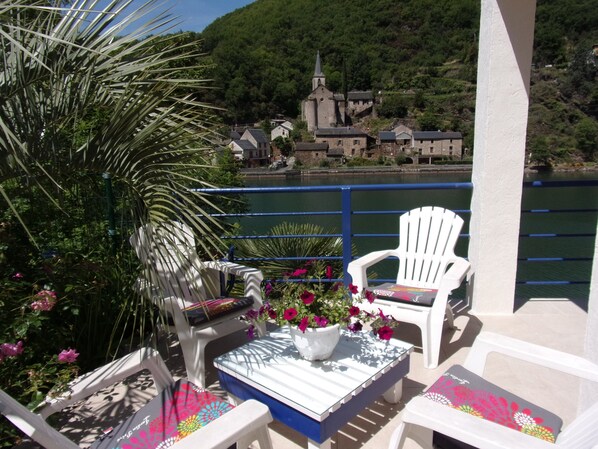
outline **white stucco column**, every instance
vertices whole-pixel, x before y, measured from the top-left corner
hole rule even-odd
[[[468,293],[473,314],[509,314],[513,312],[525,149],[535,16],[535,0],[482,0],[478,64],[474,149],[472,180],[474,185],[471,205],[470,240],[468,255],[473,267]]]
[[[586,328],[585,347],[585,357],[594,363],[598,363],[598,222],[597,224],[597,236],[595,240],[594,251],[588,307],[588,312]],[[598,385],[592,381],[582,382],[580,393],[580,411],[584,411],[598,401]]]

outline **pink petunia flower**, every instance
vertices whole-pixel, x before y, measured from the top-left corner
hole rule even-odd
[[[0,345],[0,352],[3,356],[8,357],[15,357],[21,354],[24,350],[22,341],[18,341],[16,344],[10,343],[4,343]]]
[[[327,318],[322,316],[314,316],[314,320],[316,324],[320,327],[326,327],[328,323],[329,322]]]
[[[298,326],[299,330],[300,330],[304,333],[308,326],[309,322],[309,317],[303,317],[301,320],[299,325]]]
[[[383,340],[390,340],[393,334],[393,329],[388,326],[382,326],[378,331],[377,333],[379,338]]]
[[[305,305],[310,305],[315,300],[315,296],[313,293],[306,290],[300,295],[300,298]]]
[[[17,272],[13,274],[11,278],[16,281],[20,280],[24,278],[24,275],[21,273],[19,272]]]
[[[349,291],[353,294],[357,294],[358,292],[358,287],[352,284],[349,284]]]
[[[327,279],[331,280],[333,276],[333,271],[332,266],[328,265],[326,268],[326,275]]]
[[[74,363],[79,355],[79,353],[77,353],[75,349],[68,348],[70,349],[66,350],[62,350],[58,355],[58,361],[62,363]]]
[[[56,292],[49,290],[42,290],[35,295],[36,300],[29,305],[33,310],[46,311],[50,311],[54,306],[57,300]]]
[[[289,308],[284,311],[283,318],[288,321],[290,321],[296,317],[298,313],[298,311],[294,308],[290,307],[292,308]]]
[[[373,292],[369,290],[365,290],[365,297],[370,304],[374,302],[375,298],[375,296]]]
[[[307,272],[307,270],[305,269],[297,269],[290,275],[293,277],[299,277],[304,276]]]
[[[253,324],[249,326],[247,330],[247,335],[250,340],[255,338],[256,334],[255,329],[256,329],[254,325]]]
[[[355,306],[351,306],[349,309],[349,315],[352,317],[357,315],[361,312],[360,311],[359,307]]]
[[[357,321],[358,322],[350,323],[347,327],[347,329],[353,333],[361,331],[363,328],[363,326],[361,322]]]
[[[267,282],[265,286],[264,291],[266,297],[269,296],[273,289],[271,282]]]

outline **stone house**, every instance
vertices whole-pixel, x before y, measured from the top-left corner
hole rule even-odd
[[[278,137],[289,138],[291,132],[294,128],[293,124],[289,121],[285,121],[278,124],[273,128],[271,132],[270,141],[274,140]]]
[[[245,130],[239,139],[233,139],[229,145],[236,159],[242,161],[245,167],[257,167],[269,164],[270,156],[270,146],[268,138],[262,130],[250,128]]]
[[[345,158],[360,157],[367,158],[372,156],[373,150],[370,149],[371,138],[367,133],[352,127],[341,127],[337,128],[331,128],[317,129],[315,132],[315,142],[328,144],[329,149],[337,153],[341,153]]]
[[[303,165],[318,165],[319,161],[325,160],[328,156],[328,152],[329,148],[327,143],[323,142],[297,142],[294,153],[296,161],[300,161]]]
[[[418,163],[432,163],[434,159],[450,158],[451,159],[461,159],[463,155],[463,148],[462,150],[463,139],[462,134],[458,132],[424,131],[413,131],[412,147],[414,155],[417,155]]]
[[[374,97],[372,91],[352,91],[347,93],[347,112],[350,116],[355,117],[361,117],[366,116],[372,114],[374,106]]]

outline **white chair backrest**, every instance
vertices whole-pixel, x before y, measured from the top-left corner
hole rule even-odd
[[[411,285],[430,288],[437,288],[448,266],[455,258],[454,249],[463,225],[463,219],[450,210],[438,207],[422,207],[403,214],[400,218],[400,228],[399,245],[397,251],[401,261],[397,277],[397,283],[407,283]]]
[[[558,447],[562,446],[568,448],[594,448],[598,443],[598,402],[575,418],[557,437],[556,446]]]
[[[52,427],[44,420],[39,416],[29,410],[5,392],[0,389],[0,413],[4,416],[25,434],[47,449],[74,449],[79,447]]]
[[[195,265],[199,263],[195,248],[195,240],[191,228],[183,223],[173,222],[165,222],[157,225],[148,224],[139,228],[130,238],[130,242],[138,257],[145,266],[149,280],[155,285],[159,286],[165,297],[176,297],[188,304],[207,298],[199,267]],[[182,306],[186,304],[178,304]]]

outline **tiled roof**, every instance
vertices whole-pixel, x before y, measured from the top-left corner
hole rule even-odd
[[[379,137],[380,141],[395,141],[396,139],[396,135],[394,132],[390,131],[380,131],[379,133]]]
[[[452,132],[430,131],[414,131],[413,136],[414,140],[430,140],[453,139],[462,139],[462,134],[459,132]]]
[[[347,95],[349,100],[373,100],[373,95],[372,91],[352,91],[347,93],[349,94]]]
[[[357,136],[366,137],[367,133],[352,127],[340,127],[336,128],[323,128],[315,130],[315,137],[346,136]]]
[[[298,142],[295,147],[295,151],[326,151],[328,148],[328,144],[324,142]]]
[[[245,132],[249,132],[254,138],[257,142],[266,143],[268,143],[268,140],[263,130],[252,128],[254,129],[249,129]]]
[[[233,142],[239,147],[244,150],[254,150],[256,149],[255,145],[251,142],[247,140],[243,140],[239,139],[240,140],[234,140]]]

